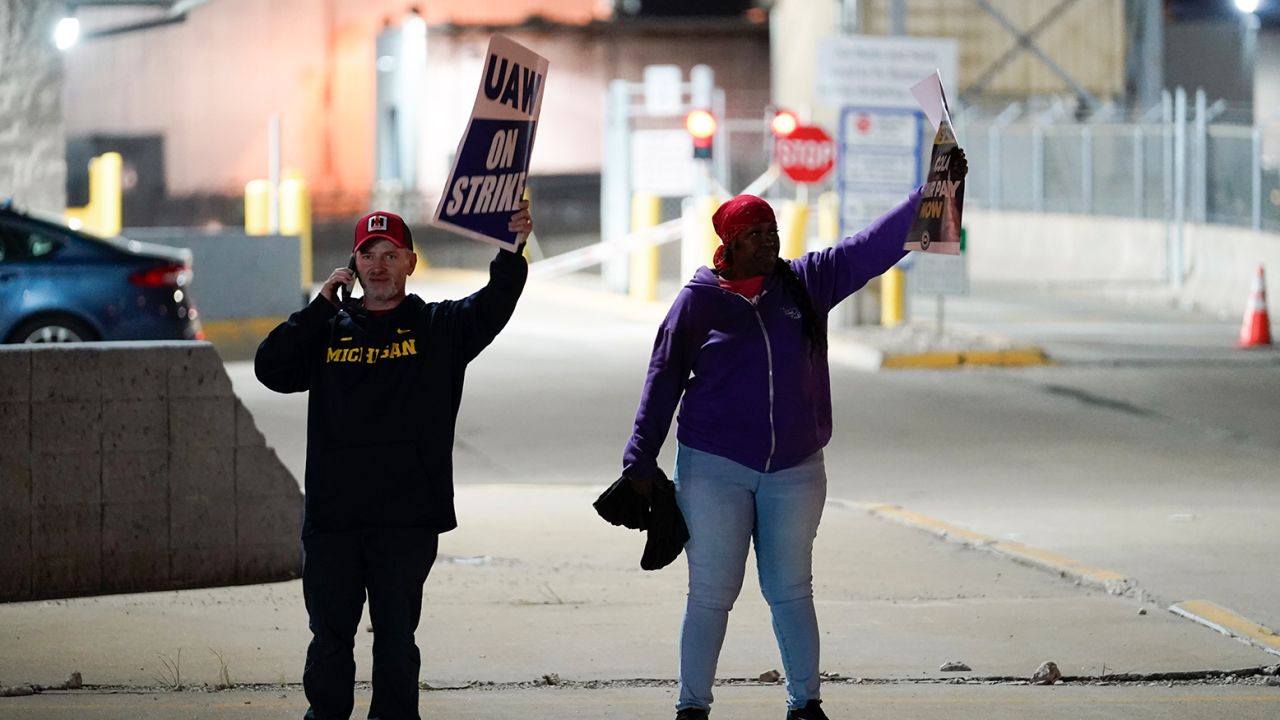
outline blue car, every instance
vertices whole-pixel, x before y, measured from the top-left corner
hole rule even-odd
[[[195,304],[190,296],[191,251],[147,244],[119,237],[102,238],[75,231],[57,218],[19,210],[10,202],[0,201],[0,341],[7,343],[34,343],[132,340],[203,340]]]

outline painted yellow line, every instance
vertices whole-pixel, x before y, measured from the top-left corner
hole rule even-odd
[[[945,537],[952,537],[979,544],[986,544],[992,542],[994,538],[912,511],[893,506],[875,510],[873,514],[896,521],[903,524],[926,530]]]
[[[1280,655],[1280,635],[1271,629],[1243,617],[1232,611],[1206,600],[1188,600],[1173,605],[1168,609],[1172,612],[1271,653]]]
[[[849,503],[853,506],[875,516],[963,543],[987,548],[1012,559],[1042,568],[1080,582],[1104,589],[1112,594],[1123,594],[1133,588],[1133,581],[1123,574],[1081,563],[1067,556],[1011,541],[1001,540],[895,505],[883,503]]]
[[[1022,366],[1042,365],[1052,364],[1044,352],[1037,348],[1029,347],[999,350],[975,350],[962,352],[962,362],[966,365]]]
[[[873,514],[878,510],[887,509],[896,509],[900,507],[896,505],[887,503],[867,502],[855,502],[841,501],[837,499],[832,499],[833,502],[837,502],[841,504]]]
[[[921,369],[947,367],[955,367],[961,365],[961,355],[957,352],[950,352],[937,351],[930,352],[907,354],[898,354],[886,353],[881,364],[881,368],[916,368]]]
[[[994,550],[1035,565],[1105,588],[1109,591],[1119,593],[1128,589],[1132,581],[1123,574],[1083,564],[1067,556],[1010,541],[997,541],[991,546]]]
[[[1005,367],[1049,365],[1054,363],[1039,348],[1029,347],[1000,350],[935,351],[931,352],[895,354],[891,352],[886,352],[881,363],[881,368],[906,369],[925,369],[970,366],[1001,366]]]

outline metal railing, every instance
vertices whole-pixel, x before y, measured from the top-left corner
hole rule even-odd
[[[966,202],[989,209],[1086,214],[1233,225],[1259,230],[1280,231],[1280,167],[1263,163],[1263,126],[1213,121],[1223,115],[1224,103],[1208,104],[1202,90],[1196,92],[1190,104],[1183,89],[1165,93],[1163,104],[1135,122],[1044,120],[1025,117],[1022,106],[1014,104],[990,118],[966,121],[962,112],[956,127],[970,159],[971,170],[966,187]]]

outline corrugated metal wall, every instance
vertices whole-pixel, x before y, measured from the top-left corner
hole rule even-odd
[[[1035,44],[1084,88],[1102,99],[1123,95],[1126,42],[1123,0],[1077,0],[1033,39]],[[906,0],[907,10],[906,33],[913,36],[950,37],[959,40],[959,86],[962,91],[972,85],[997,59],[1017,44],[1017,38],[974,0]],[[1044,63],[1029,52],[1022,51],[986,85],[985,94],[999,97],[1071,92],[1071,88]],[[1062,0],[990,0],[991,6],[1025,33],[1051,12]],[[859,4],[862,33],[878,35],[891,34],[893,0],[864,0]]]

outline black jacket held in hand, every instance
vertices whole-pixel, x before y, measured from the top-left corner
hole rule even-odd
[[[452,450],[466,367],[493,339],[510,319],[527,278],[528,266],[523,256],[502,250],[491,263],[489,284],[465,299],[428,303],[411,293],[394,311],[371,316],[354,302],[341,312],[321,296],[274,329],[260,345],[255,358],[255,374],[266,387],[281,393],[309,391],[303,534],[371,528],[422,527],[441,533],[457,527],[453,503]]]
[[[644,531],[647,536],[640,567],[645,570],[656,570],[666,566],[678,557],[690,536],[682,514],[676,502],[674,484],[658,469],[657,476],[652,480],[651,491],[647,496],[637,489],[633,480],[625,476],[618,479],[597,498],[593,505],[599,515],[611,524]]]

